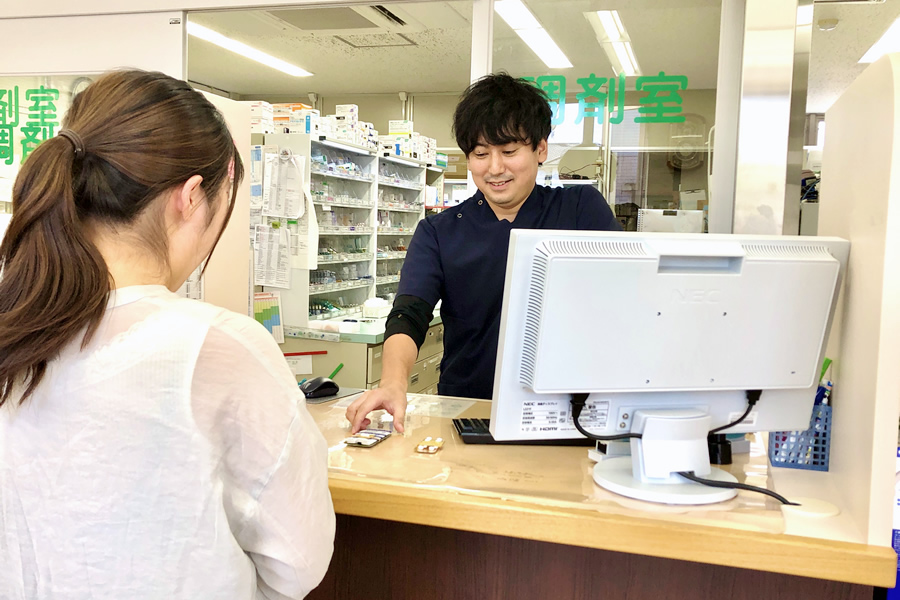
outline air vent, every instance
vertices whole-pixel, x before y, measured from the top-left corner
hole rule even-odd
[[[743,244],[743,248],[748,258],[832,258],[826,247],[819,245],[802,245],[771,243],[760,243],[756,244]]]
[[[405,26],[406,22],[401,19],[395,14],[386,8],[382,5],[376,5],[371,8],[393,23],[400,26]]]
[[[336,39],[356,49],[377,48],[417,46],[418,45],[403,34],[389,33],[383,34],[353,35],[335,36]]]
[[[648,256],[643,243],[636,241],[569,241],[551,240],[542,243],[539,250],[553,256],[585,256],[608,257],[644,257]]]
[[[549,259],[543,247],[538,247],[532,267],[523,338],[522,355],[520,365],[520,383],[533,388],[535,373],[540,326],[544,295],[548,273]]]

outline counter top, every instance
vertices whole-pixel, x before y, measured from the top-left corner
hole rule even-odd
[[[339,333],[340,337],[339,342],[374,344],[381,344],[384,340],[386,318],[379,318],[375,319],[356,316],[354,317],[340,317],[335,319],[318,321],[311,321],[311,323],[318,323],[324,325],[316,325],[317,332],[321,326],[321,331],[325,333]],[[358,327],[358,331],[346,332],[339,332],[339,328],[345,319],[356,319]],[[436,311],[428,327],[436,325],[442,322],[439,312]]]
[[[591,477],[592,464],[584,447],[463,445],[451,423],[453,417],[489,417],[489,401],[411,394],[405,434],[395,434],[372,449],[348,447],[341,442],[349,434],[343,412],[352,399],[308,407],[329,444],[330,487],[337,513],[645,555],[885,587],[895,583],[897,556],[891,548],[855,542],[788,534],[780,504],[764,495],[741,491],[735,499],[713,505],[694,507],[660,505],[620,497],[596,486]],[[759,486],[770,485],[764,445],[759,435],[749,455],[738,455],[728,470],[743,482]],[[433,455],[415,453],[415,445],[427,436],[444,438],[444,449]],[[390,428],[375,412],[372,427]],[[820,519],[822,531],[829,529],[829,519]]]

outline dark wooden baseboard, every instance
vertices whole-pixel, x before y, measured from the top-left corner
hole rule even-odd
[[[334,557],[323,583],[307,597],[311,600],[439,600],[443,599],[504,600],[588,599],[617,600],[873,600],[873,587],[593,549],[343,515],[339,515]]]

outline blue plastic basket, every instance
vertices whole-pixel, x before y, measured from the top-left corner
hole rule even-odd
[[[772,467],[779,467],[823,471],[827,471],[829,466],[830,434],[831,430],[832,410],[831,405],[814,405],[809,429],[805,431],[775,432],[769,432],[768,456]]]

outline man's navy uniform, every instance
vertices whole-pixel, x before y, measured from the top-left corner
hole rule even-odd
[[[421,333],[423,319],[426,327],[433,307],[441,300],[441,317],[445,328],[444,349],[438,393],[442,395],[490,399],[492,394],[510,230],[514,229],[622,230],[599,190],[588,186],[558,188],[536,187],[520,208],[513,222],[498,219],[480,191],[464,202],[420,222],[410,244],[398,288],[398,298],[385,333],[402,332],[411,336],[420,347],[424,337]],[[417,310],[418,319],[403,310],[412,303]],[[408,327],[409,322],[418,320],[417,328]]]

